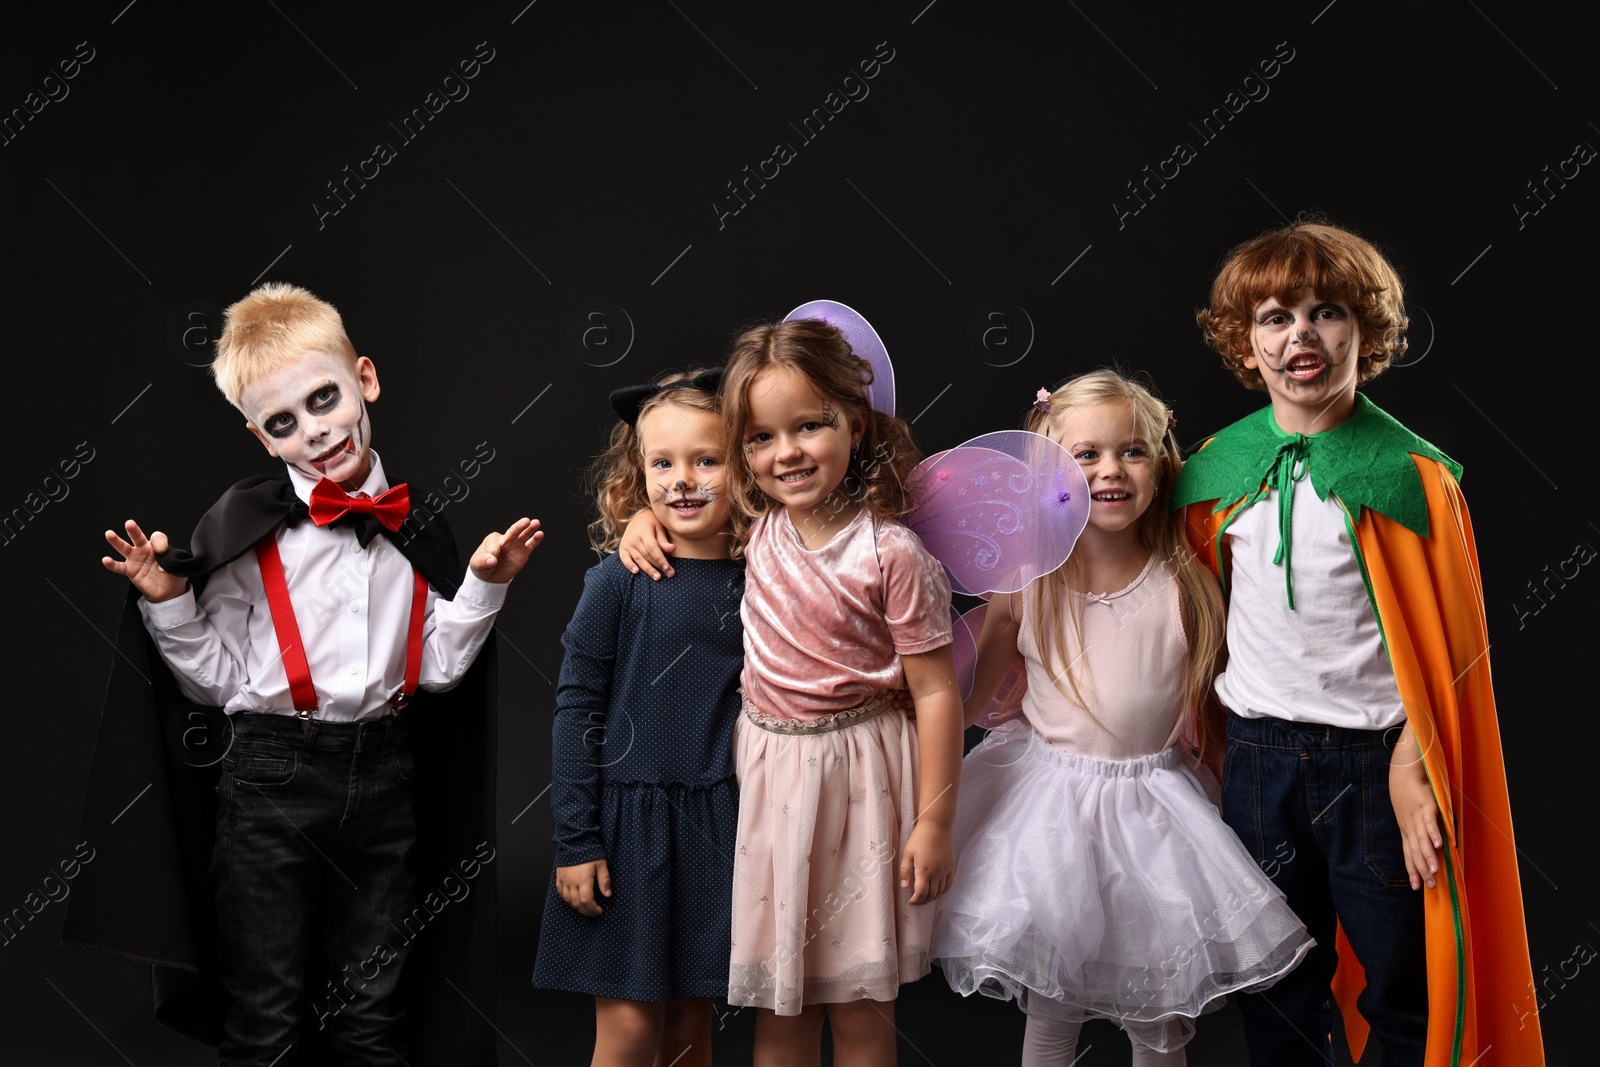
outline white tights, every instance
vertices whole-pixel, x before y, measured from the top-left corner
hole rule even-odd
[[[1021,1067],[1070,1067],[1077,1062],[1078,1053],[1077,1047],[1082,1023],[1057,1021],[1029,1015],[1026,1022]],[[1132,1067],[1184,1067],[1187,1059],[1182,1046],[1169,1052],[1156,1052],[1134,1043],[1132,1047]]]

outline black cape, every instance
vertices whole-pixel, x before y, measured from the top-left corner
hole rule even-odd
[[[188,703],[144,628],[133,589],[122,617],[89,780],[80,839],[96,850],[77,877],[64,924],[63,942],[152,964],[155,1018],[177,1032],[218,1046],[229,1000],[216,975],[215,913],[207,874],[215,833],[217,767],[232,737],[222,711]],[[417,895],[411,952],[404,974],[413,1065],[495,1064],[495,788],[494,643],[491,635],[465,678],[447,693],[420,693],[408,708],[410,745],[414,753]],[[200,586],[206,575],[245,553],[280,524],[304,521],[307,513],[286,475],[252,477],[235,485],[199,520],[188,552],[173,547],[162,559],[163,568]],[[397,533],[382,532],[445,599],[453,598],[465,573],[444,520],[414,511]],[[321,959],[311,961],[300,1063],[334,1063],[318,1021],[318,1003],[334,1009]]]

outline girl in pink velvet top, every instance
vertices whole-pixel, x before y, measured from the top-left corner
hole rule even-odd
[[[961,706],[951,650],[950,587],[942,567],[898,519],[912,509],[906,479],[919,458],[904,421],[872,409],[867,389],[873,372],[836,327],[818,319],[796,319],[749,329],[737,340],[722,385],[734,502],[752,521],[745,554],[743,713],[734,737],[741,801],[735,860],[729,1003],[757,1007],[755,1067],[820,1063],[821,1024],[828,1020],[836,1053],[857,1064],[894,1064],[897,1051],[892,1006],[900,985],[928,974],[934,900],[951,886],[956,789],[961,760]],[[637,516],[623,545],[638,560],[656,557],[647,516]],[[915,704],[915,723],[892,705],[903,676]]]

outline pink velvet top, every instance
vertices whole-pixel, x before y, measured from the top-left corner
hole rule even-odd
[[[903,687],[900,655],[931,651],[951,643],[951,589],[943,568],[906,526],[891,520],[876,520],[864,509],[823,547],[807,551],[786,511],[780,507],[755,522],[746,550],[746,585],[741,609],[745,655],[742,682],[744,695],[765,713],[798,721],[855,708],[884,692]]]

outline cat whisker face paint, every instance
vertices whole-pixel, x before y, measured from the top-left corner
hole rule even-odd
[[[643,471],[652,511],[667,530],[679,558],[726,558],[729,551],[730,500],[725,492],[727,463],[721,444],[723,431],[720,418],[713,413],[666,403],[652,408],[640,417],[636,426],[643,452]]]
[[[659,487],[658,492],[664,505],[685,514],[690,514],[714,502],[716,498],[716,489],[709,485],[699,485],[691,488],[682,480],[671,486]]]

